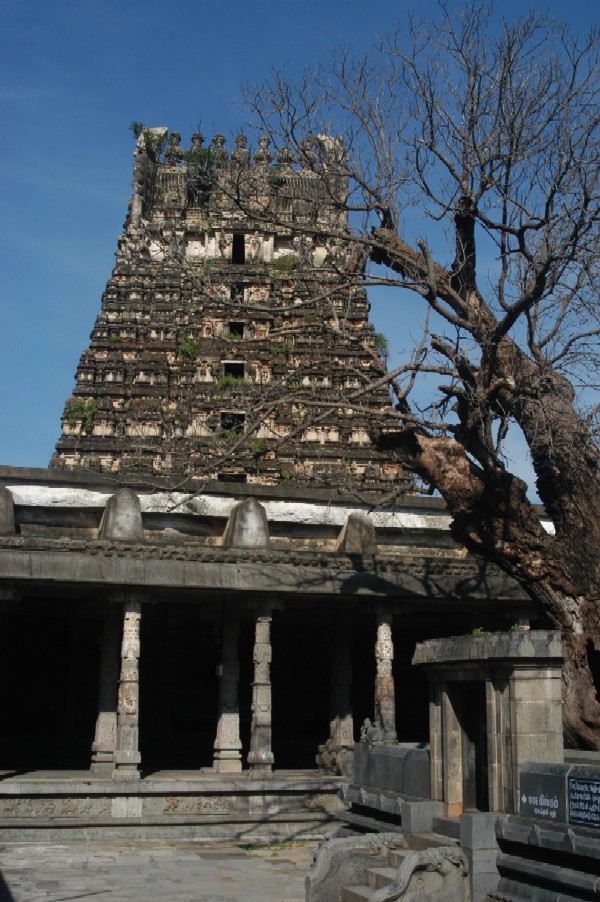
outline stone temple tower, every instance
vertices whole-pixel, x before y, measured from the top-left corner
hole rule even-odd
[[[368,319],[369,303],[359,278],[361,261],[351,252],[343,203],[345,183],[335,171],[341,147],[329,138],[306,148],[300,160],[284,147],[275,158],[265,137],[252,156],[243,134],[229,153],[219,133],[208,147],[198,132],[185,152],[178,132],[140,127],[134,158],[134,192],[89,347],[80,358],[73,395],[66,401],[60,437],[50,467],[138,475],[140,480],[166,476],[174,481],[192,478],[270,484],[288,480],[305,485],[353,488],[381,492],[393,487],[409,491],[412,479],[388,454],[374,450],[373,435],[382,435],[393,421],[375,331]]]

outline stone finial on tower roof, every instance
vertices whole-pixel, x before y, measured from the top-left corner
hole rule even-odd
[[[181,139],[180,133],[173,131],[169,137],[169,144],[165,152],[165,158],[168,163],[172,165],[177,165],[181,163],[184,157],[184,152],[180,145]]]
[[[247,164],[250,158],[250,152],[247,146],[247,139],[244,133],[240,132],[235,139],[236,148],[232,152],[231,157],[237,164]]]
[[[216,158],[220,160],[227,160],[227,151],[225,147],[225,136],[221,133],[216,133],[214,137],[212,142],[213,146],[213,152]]]
[[[284,166],[291,166],[295,161],[295,157],[292,151],[289,147],[285,146],[278,151],[277,157],[277,161],[279,165]]]
[[[254,155],[255,162],[261,164],[266,165],[270,164],[273,158],[273,155],[269,149],[270,140],[267,135],[262,135],[259,141],[259,147]]]

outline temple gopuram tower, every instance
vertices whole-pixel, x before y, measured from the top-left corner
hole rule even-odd
[[[140,477],[197,478],[268,484],[290,479],[305,485],[352,487],[379,493],[411,487],[411,477],[372,444],[374,432],[382,433],[389,418],[390,400],[374,327],[368,320],[369,302],[359,277],[361,264],[350,244],[344,203],[345,181],[335,172],[341,146],[329,138],[306,148],[298,161],[286,147],[274,158],[265,137],[252,157],[245,136],[240,133],[230,154],[220,133],[206,148],[202,134],[194,133],[189,150],[181,148],[179,133],[139,126],[134,166],[134,191],[112,272],[91,337],[91,343],[80,359],[73,394],[64,407],[61,435],[50,465],[54,469],[82,469]]]

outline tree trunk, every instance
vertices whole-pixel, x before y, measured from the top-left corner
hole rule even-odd
[[[475,286],[474,250],[462,242],[464,261],[454,275],[429,259],[426,247],[419,254],[391,230],[379,229],[374,232],[373,261],[390,267],[433,303],[438,299],[447,304],[451,317],[457,315],[483,351],[478,366],[468,361],[463,366],[450,356],[462,379],[464,391],[456,390],[458,423],[452,438],[409,428],[402,438],[422,475],[439,489],[453,517],[453,533],[471,552],[494,562],[519,581],[563,636],[567,657],[563,675],[565,735],[569,744],[600,749],[600,708],[587,658],[589,647],[600,648],[600,454],[587,427],[573,405],[573,387],[540,354],[528,356],[507,334],[498,334],[498,322]],[[508,473],[489,440],[495,417],[509,417],[519,424],[529,447],[540,497],[555,528],[555,536],[546,533],[520,479]],[[451,356],[441,343],[438,350]]]

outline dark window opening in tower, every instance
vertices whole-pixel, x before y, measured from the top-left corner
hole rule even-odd
[[[244,379],[244,363],[239,361],[223,361],[223,374],[238,379]]]
[[[242,339],[244,336],[244,322],[229,322],[228,326],[229,328],[229,336],[232,338],[237,338]]]
[[[231,300],[239,300],[243,301],[244,297],[244,283],[234,283],[230,289],[230,296]]]
[[[232,263],[235,265],[243,265],[245,262],[245,242],[243,234],[233,234],[232,255]]]
[[[245,413],[227,411],[223,411],[220,415],[221,430],[224,430],[241,434],[243,432],[245,420]]]

